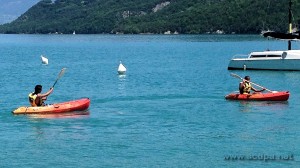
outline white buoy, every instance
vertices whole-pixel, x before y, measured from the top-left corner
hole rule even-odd
[[[121,63],[121,60],[118,68],[118,71],[119,75],[124,75],[126,71],[126,70],[125,66]]]
[[[42,55],[41,54],[42,64],[43,64],[47,65],[48,63],[48,59]]]

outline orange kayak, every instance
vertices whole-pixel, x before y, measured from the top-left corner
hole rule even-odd
[[[15,114],[50,114],[48,113],[55,114],[68,112],[79,111],[87,110],[90,104],[90,99],[88,98],[81,98],[83,99],[68,101],[69,102],[57,103],[45,106],[37,107],[27,107],[23,106],[16,109],[11,113]]]
[[[245,100],[262,101],[287,101],[289,97],[290,94],[289,91],[280,91],[278,92],[262,93],[258,92],[251,94],[246,94],[232,93],[225,96],[225,99],[234,100]]]

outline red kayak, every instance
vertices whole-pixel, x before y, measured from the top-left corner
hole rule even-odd
[[[232,93],[225,96],[225,99],[234,100],[245,100],[262,101],[287,101],[289,97],[290,94],[289,91],[278,91],[280,92],[273,91],[275,92],[264,93],[256,92],[252,94],[246,94]]]
[[[90,99],[88,98],[81,98],[83,99],[68,101],[69,102],[57,103],[53,104],[44,106],[36,107],[26,107],[24,106],[18,108],[11,113],[15,114],[55,114],[68,112],[79,111],[87,110],[90,104]]]

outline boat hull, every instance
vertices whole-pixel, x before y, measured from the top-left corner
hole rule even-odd
[[[286,51],[272,51],[254,52],[250,53],[247,58],[239,56],[235,56],[235,57],[231,59],[228,65],[228,70],[236,70],[240,69],[249,70],[277,70],[296,71],[300,71],[300,50],[290,50]]]
[[[69,102],[58,103],[50,105],[39,107],[27,107],[23,106],[16,109],[11,113],[15,114],[54,114],[70,112],[77,111],[82,111],[88,109],[88,108],[90,104],[90,99],[88,98],[81,98],[83,99],[68,101]]]
[[[259,93],[261,92],[250,94],[244,94],[232,93],[225,96],[225,99],[232,100],[241,100],[258,101],[287,101],[289,99],[289,95],[290,95],[289,91],[279,91],[281,92]]]
[[[259,60],[243,59],[245,60],[239,59],[234,59],[230,61],[228,66],[228,70],[244,70],[242,69],[249,70],[276,70],[295,71],[300,71],[300,59],[283,59],[263,60]]]

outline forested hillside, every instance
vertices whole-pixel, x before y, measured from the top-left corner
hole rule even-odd
[[[73,32],[85,34],[112,33],[128,33],[132,34],[147,33],[151,33],[160,34],[168,31],[183,34],[193,34],[212,33],[219,30],[225,33],[235,33],[239,34],[248,33],[259,33],[263,30],[270,30],[286,32],[288,28],[288,0],[185,0],[107,0],[42,0],[17,19],[11,23],[0,26],[0,33],[58,33],[69,34]],[[293,22],[296,23],[300,20],[300,0],[293,0]]]

